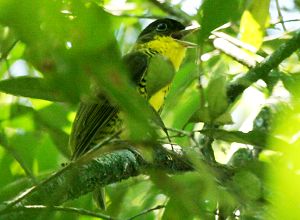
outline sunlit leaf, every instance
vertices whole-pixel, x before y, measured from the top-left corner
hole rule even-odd
[[[263,38],[265,34],[265,29],[269,24],[269,12],[270,0],[254,0],[248,10],[245,10],[241,19],[240,31],[241,35],[241,39],[242,41],[251,45],[258,49],[259,49],[263,41]]]
[[[274,125],[273,135],[269,137],[269,144],[271,149],[278,150],[275,146],[281,144],[282,147],[279,151],[281,158],[274,161],[269,168],[268,179],[268,183],[271,185],[273,192],[268,198],[272,201],[269,212],[265,215],[271,214],[278,219],[286,218],[291,219],[296,219],[299,214],[299,210],[296,205],[299,204],[299,197],[297,196],[300,192],[298,185],[300,184],[300,180],[299,175],[300,165],[298,157],[299,153],[299,142],[300,144],[299,133],[300,128],[299,113],[300,107],[298,102],[292,102],[292,109],[288,106],[283,107],[276,115]],[[284,137],[287,142],[283,144],[278,142],[274,137],[279,135]],[[297,98],[299,98],[298,94]],[[280,116],[284,115],[284,117]]]

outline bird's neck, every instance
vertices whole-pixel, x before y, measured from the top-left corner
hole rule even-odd
[[[185,47],[171,37],[165,36],[155,36],[154,39],[148,42],[141,44],[137,44],[133,50],[143,51],[147,54],[151,56],[156,55],[154,54],[159,54],[169,59],[177,72],[185,56],[186,51],[186,47]]]

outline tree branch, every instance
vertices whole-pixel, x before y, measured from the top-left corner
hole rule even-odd
[[[189,15],[187,14],[183,11],[172,6],[167,2],[161,2],[157,0],[148,0],[155,5],[163,11],[169,14],[170,15],[175,17],[183,21],[183,23],[188,24],[189,24],[191,20]]]
[[[93,217],[105,220],[115,220],[114,218],[104,214],[100,213],[93,212],[83,209],[71,207],[53,206],[33,205],[28,205],[20,207],[19,207],[12,209],[11,209],[6,213],[8,214],[9,213],[24,212],[38,213],[42,210],[43,211],[55,211],[71,213],[77,214],[85,216]]]
[[[142,216],[143,215],[144,215],[156,210],[165,208],[165,205],[159,205],[155,207],[147,210],[145,210],[142,212],[126,220],[132,220]]]
[[[300,47],[300,30],[298,30],[294,36],[289,40],[285,43],[279,46],[277,50],[266,58],[260,63],[255,66],[255,67],[251,69],[245,74],[241,76],[231,83],[229,85],[227,90],[227,94],[230,102],[234,102],[239,95],[247,88],[253,83],[267,75],[271,70],[277,68],[282,61],[287,58],[293,53]]]
[[[162,168],[169,172],[175,172],[191,170],[192,168],[185,163],[184,164],[182,159],[170,159],[170,155],[167,155],[159,150],[156,153],[155,158],[152,164],[147,163],[140,155],[130,150],[122,149],[102,155],[98,158],[82,163],[82,161],[71,163],[53,175],[36,186],[23,193],[12,200],[7,201],[5,205],[1,207],[0,214],[0,219],[16,219],[16,215],[29,215],[28,210],[14,210],[16,211],[13,215],[11,211],[17,207],[23,207],[27,205],[43,205],[52,206],[59,205],[65,202],[79,197],[93,191],[96,186],[103,186],[136,176],[142,173],[148,168]]]

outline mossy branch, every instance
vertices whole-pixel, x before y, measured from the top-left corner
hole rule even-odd
[[[26,210],[22,211],[16,209],[15,216],[12,211],[14,208],[21,207],[28,205],[43,205],[50,206],[59,205],[69,200],[72,200],[93,191],[96,186],[104,186],[139,175],[149,168],[162,168],[169,172],[174,172],[191,170],[192,168],[185,163],[180,159],[170,159],[170,156],[161,151],[157,151],[153,163],[148,163],[136,152],[126,149],[121,149],[105,154],[95,159],[84,162],[80,161],[71,163],[41,183],[16,197],[12,200],[8,201],[0,207],[0,219],[14,219],[21,215],[27,215]]]

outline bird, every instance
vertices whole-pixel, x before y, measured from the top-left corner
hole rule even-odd
[[[158,91],[149,94],[147,82],[147,75],[149,64],[155,57],[162,57],[170,62],[175,71],[178,71],[186,53],[187,48],[198,46],[192,42],[184,41],[183,38],[198,29],[196,28],[188,28],[179,21],[169,18],[162,18],[154,21],[147,26],[139,35],[131,51],[122,58],[130,78],[136,86],[138,93],[146,99],[150,105],[155,111],[159,112],[163,106],[164,100],[170,86],[169,82],[165,85],[161,86]],[[69,142],[71,148],[73,161],[79,158],[95,147],[97,144],[113,134],[122,127],[122,120],[120,116],[121,112],[118,106],[114,104],[103,94],[97,94],[99,102],[95,103],[90,103],[82,101],[79,105],[72,127]],[[99,207],[105,210],[105,196],[103,188],[99,187],[94,193],[94,197]]]

